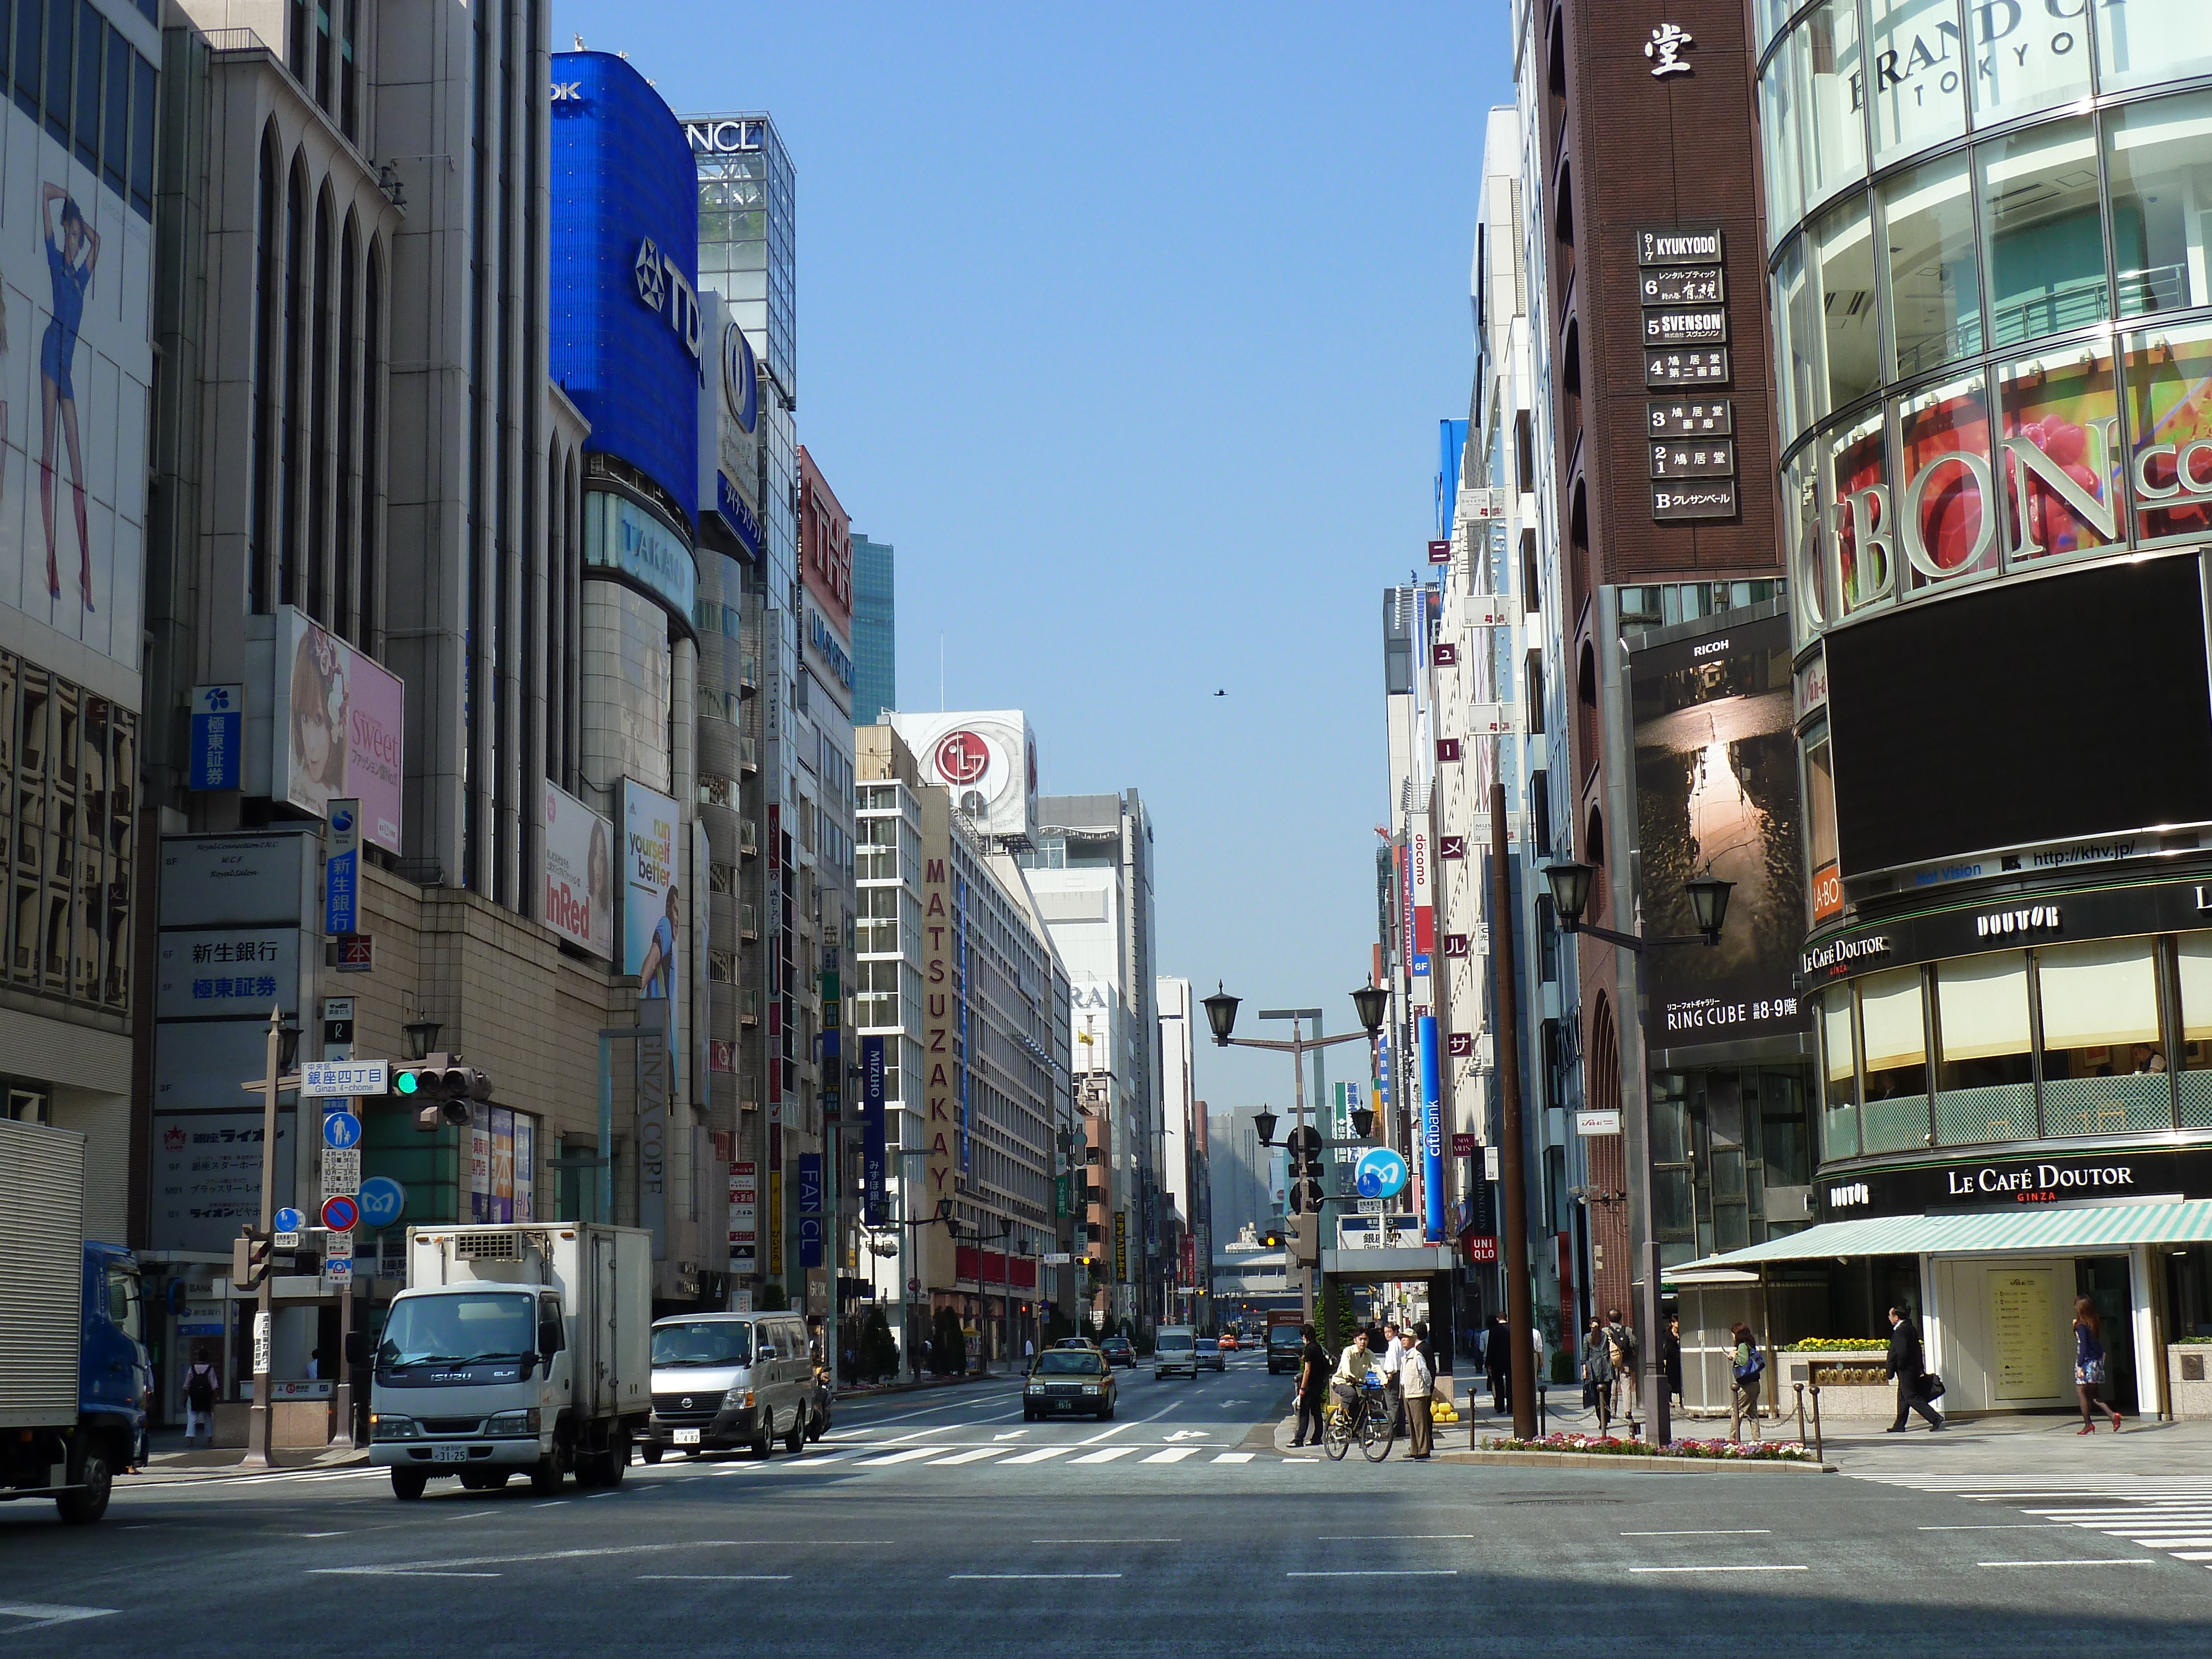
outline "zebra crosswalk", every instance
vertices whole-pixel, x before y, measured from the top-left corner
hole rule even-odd
[[[1199,1462],[1208,1467],[1238,1468],[1261,1461],[1257,1452],[1147,1443],[1102,1446],[1078,1443],[1053,1446],[1025,1446],[1011,1442],[978,1446],[947,1443],[880,1447],[815,1447],[801,1456],[760,1462],[750,1459],[699,1461],[663,1464],[653,1471],[632,1470],[633,1476],[708,1475],[734,1478],[794,1476],[832,1469],[847,1475],[893,1468],[1034,1468],[1041,1466],[1083,1467],[1118,1464],[1127,1468],[1169,1467]]]
[[[1964,1474],[1943,1475],[1865,1475],[1856,1477],[1893,1486],[2000,1504],[2031,1519],[1990,1524],[1989,1530],[2086,1530],[2212,1569],[2212,1486],[2200,1476],[2137,1474],[2071,1476]],[[1931,1527],[1929,1531],[1966,1528]]]

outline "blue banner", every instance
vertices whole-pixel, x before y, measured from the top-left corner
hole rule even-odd
[[[819,1152],[801,1153],[796,1160],[797,1171],[799,1264],[803,1269],[823,1266],[823,1157]]]
[[[863,1079],[860,1113],[863,1134],[863,1223],[871,1227],[881,1225],[885,1203],[885,1180],[887,1160],[884,1037],[864,1036],[859,1041]]]
[[[1421,1152],[1424,1179],[1425,1237],[1430,1244],[1440,1243],[1445,1241],[1444,1163],[1437,1023],[1433,1014],[1423,1014],[1418,1019],[1417,1032],[1421,1091]]]
[[[241,755],[245,687],[239,685],[204,685],[193,688],[191,716],[191,738],[188,788],[199,791],[238,789],[241,787]]]

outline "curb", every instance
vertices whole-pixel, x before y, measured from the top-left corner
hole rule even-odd
[[[1615,1469],[1621,1472],[1661,1474],[1687,1473],[1832,1474],[1840,1472],[1838,1465],[1807,1462],[1741,1460],[1619,1454],[1546,1451],[1476,1449],[1436,1452],[1435,1461],[1447,1463],[1549,1468],[1577,1468]]]
[[[116,1485],[118,1491],[165,1486],[182,1486],[223,1480],[248,1480],[368,1467],[371,1460],[364,1449],[337,1459],[317,1458],[301,1463],[285,1463],[262,1469],[246,1469],[233,1464],[186,1468],[149,1466],[134,1474],[118,1477]]]

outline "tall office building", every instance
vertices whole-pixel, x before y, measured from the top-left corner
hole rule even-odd
[[[856,677],[853,698],[854,722],[857,727],[873,724],[896,707],[895,570],[894,548],[889,544],[878,544],[856,532],[852,537],[854,589],[853,650]]]

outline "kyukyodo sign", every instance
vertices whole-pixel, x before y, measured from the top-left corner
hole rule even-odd
[[[1875,610],[1972,583],[2047,568],[2053,562],[2212,536],[2212,331],[2172,329],[2106,340],[1984,368],[1895,399],[1798,453],[1787,470],[1801,621],[1815,631]]]

